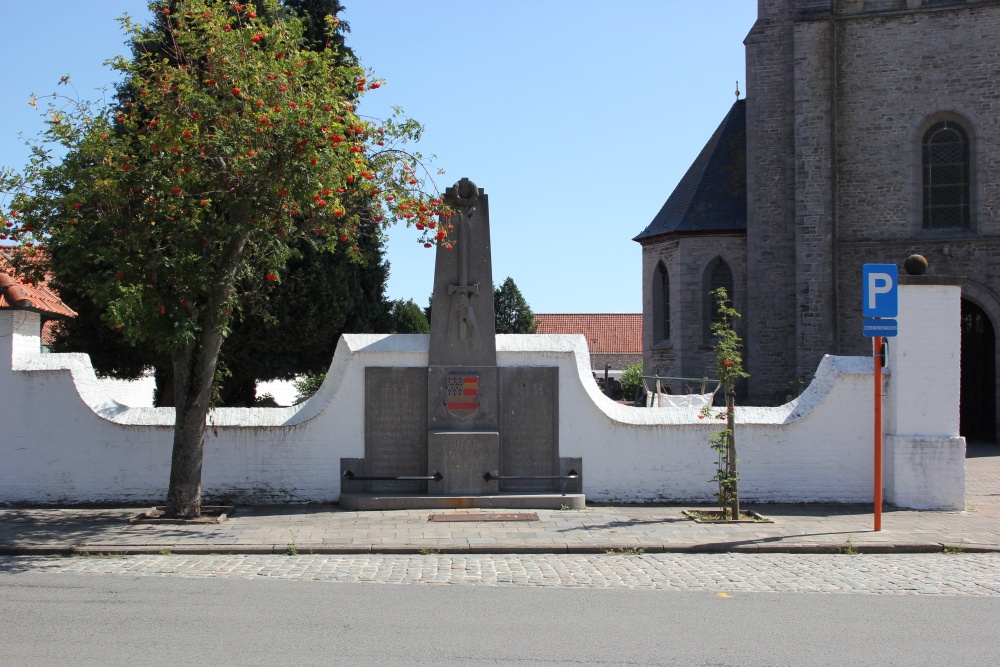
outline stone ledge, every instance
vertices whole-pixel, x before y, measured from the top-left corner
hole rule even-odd
[[[939,285],[964,286],[968,279],[964,276],[930,275],[912,275],[900,274],[898,277],[900,285]]]
[[[445,496],[345,493],[340,496],[340,509],[355,511],[421,509],[466,509],[471,508],[488,509],[582,509],[586,507],[584,494],[526,494],[467,496]]]

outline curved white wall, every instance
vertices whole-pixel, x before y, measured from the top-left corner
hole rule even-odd
[[[23,311],[0,311],[0,353],[12,363],[0,365],[0,400],[6,421],[0,446],[0,502],[49,503],[148,503],[165,498],[172,438],[173,408],[126,407],[107,396],[85,354],[40,354],[38,314]],[[428,339],[422,335],[347,335],[341,339],[324,385],[307,403],[287,408],[218,409],[210,416],[219,436],[208,435],[203,474],[204,496],[246,503],[337,501],[340,493],[340,458],[364,456],[364,370],[366,366],[426,366]],[[497,336],[499,366],[559,366],[560,455],[583,458],[584,491],[589,499],[619,502],[666,501],[712,501],[715,455],[707,441],[720,422],[700,418],[693,408],[635,408],[619,404],[602,395],[592,378],[586,342],[582,336]],[[799,399],[778,408],[737,408],[737,446],[743,499],[773,502],[870,502],[872,498],[872,359],[827,356],[822,362],[811,385]],[[929,421],[925,403],[912,420],[905,407],[889,399],[893,408],[890,435],[907,432],[909,450],[900,442],[887,460],[887,501],[897,492],[905,505],[964,509],[964,461],[955,456],[965,445],[950,422]],[[939,355],[943,360],[906,369],[907,385],[921,382],[921,372],[957,372],[957,323],[907,343],[909,356]],[[910,288],[907,308],[937,308],[950,318],[951,292]],[[928,442],[905,430],[911,423],[933,431]],[[951,415],[950,397],[944,397],[944,414]],[[937,462],[934,469],[913,458]]]

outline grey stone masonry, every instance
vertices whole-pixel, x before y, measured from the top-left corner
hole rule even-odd
[[[914,251],[928,257],[932,273],[969,276],[962,295],[987,311],[994,327],[1000,326],[1000,115],[1000,4],[994,0],[758,0],[758,19],[745,41],[747,56],[747,360],[751,395],[757,402],[772,402],[795,377],[808,381],[823,353],[865,354],[870,343],[859,331],[862,263],[899,263]],[[926,229],[923,222],[924,179],[921,142],[929,127],[943,120],[962,126],[969,140],[969,226],[949,229]]]
[[[482,479],[484,471],[497,472],[499,467],[498,384],[488,201],[486,194],[468,179],[464,178],[446,191],[445,199],[454,209],[455,240],[452,249],[439,244],[436,257],[429,353],[427,415],[429,468],[444,472],[444,479],[429,483],[429,492],[442,495],[476,495],[497,493],[497,482]]]
[[[437,249],[433,293],[433,304],[430,335],[429,365],[464,367],[496,366],[495,317],[494,311],[488,198],[484,191],[468,179],[464,178],[446,191],[445,201],[457,211],[454,217],[456,240],[452,249],[439,245]]]
[[[793,67],[794,31],[789,0],[760,0],[757,21],[745,40],[747,76],[747,172],[748,214],[746,248],[747,260],[746,353],[750,394],[764,400],[779,391],[795,373],[795,357],[788,352],[795,349],[795,243],[795,179],[793,115],[794,105]]]

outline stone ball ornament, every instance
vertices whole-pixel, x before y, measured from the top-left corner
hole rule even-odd
[[[917,254],[913,254],[904,260],[903,268],[908,275],[922,275],[927,271],[928,265],[928,261],[924,256]]]

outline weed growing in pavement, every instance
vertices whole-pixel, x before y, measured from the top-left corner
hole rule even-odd
[[[297,532],[293,530],[289,530],[291,536],[291,540],[287,546],[287,555],[291,556],[295,556],[299,554],[299,552],[296,544]]]
[[[420,554],[423,555],[435,555],[440,554],[440,551],[424,547],[426,548],[420,548]]]
[[[851,537],[848,537],[846,547],[842,551],[843,554],[850,555],[858,555],[860,552],[856,550],[852,542]]]
[[[606,555],[635,556],[641,555],[645,553],[645,549],[641,548],[628,547],[624,548],[612,549],[605,551]]]
[[[952,546],[945,546],[942,551],[947,554],[959,554],[964,553],[964,548],[960,545],[956,545]]]
[[[92,552],[85,548],[73,553],[72,556],[79,558],[98,558],[121,559],[125,557],[125,554],[120,552]],[[63,558],[62,554],[53,554],[52,557],[59,558]]]
[[[565,511],[570,509],[568,505],[564,504],[561,504],[559,510],[561,511]]]
[[[173,555],[172,553],[172,549],[168,547],[159,550],[160,555],[169,556]]]

